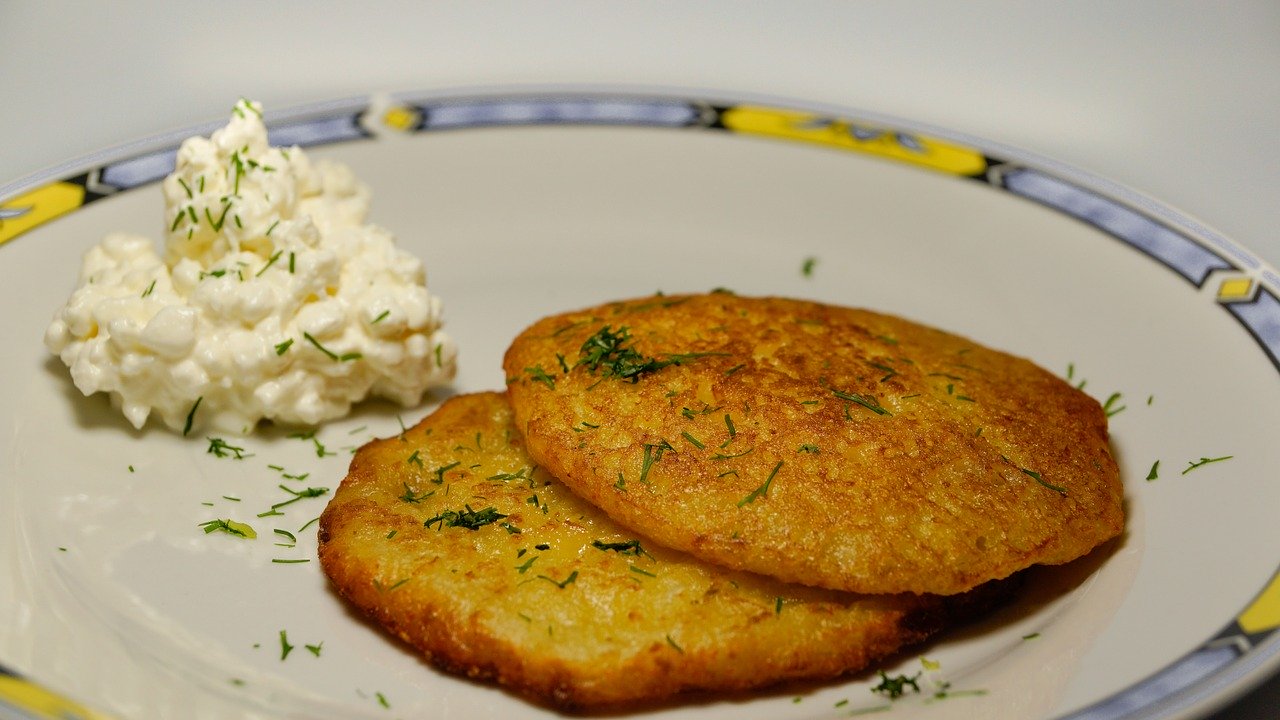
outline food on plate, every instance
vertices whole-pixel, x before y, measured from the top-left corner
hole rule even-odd
[[[828,678],[856,670],[998,601],[1012,589],[1008,582],[988,584],[968,594],[949,597],[910,594],[866,596],[782,583],[759,575],[712,566],[659,545],[619,525],[559,483],[527,455],[503,394],[482,393],[453,397],[415,427],[362,447],[320,520],[319,553],[323,569],[341,595],[442,668],[468,677],[490,679],[523,695],[565,709],[599,708],[658,700],[686,690],[745,690],[795,678]]]
[[[258,104],[238,101],[228,124],[207,138],[189,138],[178,149],[175,171],[164,180],[166,238],[162,256],[145,236],[111,233],[84,256],[78,287],[45,332],[45,345],[69,367],[75,384],[85,395],[106,392],[136,428],[155,413],[169,428],[187,433],[207,428],[247,433],[262,419],[307,426],[345,414],[353,403],[375,394],[407,405],[419,402],[424,392],[453,378],[456,365],[455,343],[442,330],[441,301],[427,292],[423,263],[398,247],[388,231],[365,222],[371,195],[344,164],[312,160],[299,148],[270,147]]]
[[[785,581],[864,593],[958,593],[1035,564],[1060,564],[1081,556],[1123,530],[1122,485],[1108,443],[1107,420],[1098,402],[1032,363],[946,332],[876,312],[781,298],[751,298],[717,291],[703,295],[653,296],[543,318],[517,336],[503,360],[517,426],[534,461],[623,526],[712,563],[768,575]]]

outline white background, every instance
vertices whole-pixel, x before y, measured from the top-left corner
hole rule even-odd
[[[1273,2],[1108,1],[1068,2],[685,2],[409,3],[227,2],[200,5],[178,2],[83,3],[7,0],[0,4],[0,186],[95,150],[157,133],[224,118],[236,97],[258,98],[269,110],[373,92],[522,84],[600,84],[712,90],[836,105],[894,116],[1012,145],[1100,175],[1171,205],[1250,249],[1273,267],[1280,263],[1280,4]],[[1280,679],[1273,679],[1221,713],[1215,720],[1273,718],[1280,707]]]

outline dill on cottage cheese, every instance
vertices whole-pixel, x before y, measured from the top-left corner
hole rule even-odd
[[[187,139],[178,150],[175,171],[163,181],[166,238],[161,254],[145,236],[111,233],[85,255],[77,288],[49,325],[43,341],[69,368],[76,387],[86,395],[106,392],[133,426],[140,429],[152,415],[183,435],[204,429],[247,433],[262,419],[288,424],[311,425],[347,414],[352,404],[374,395],[410,405],[420,402],[425,391],[453,379],[456,368],[456,345],[441,329],[441,301],[428,293],[422,261],[398,248],[390,232],[366,222],[371,192],[341,163],[311,160],[300,148],[270,147],[259,104],[243,100],[235,105],[229,123],[210,136]]]

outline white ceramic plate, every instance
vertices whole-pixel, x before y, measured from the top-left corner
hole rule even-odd
[[[634,295],[727,287],[745,294],[781,294],[885,310],[970,336],[1061,372],[1110,405],[1114,448],[1122,463],[1129,518],[1124,538],[1065,568],[1034,570],[1022,598],[993,618],[901,655],[877,669],[921,676],[922,693],[892,702],[893,717],[1180,718],[1203,714],[1275,668],[1280,652],[1280,593],[1275,546],[1280,466],[1280,278],[1246,251],[1167,208],[1079,173],[1009,149],[859,113],[740,98],[600,92],[506,92],[361,98],[272,116],[274,144],[305,144],[313,155],[345,160],[375,191],[374,219],[427,262],[430,289],[445,299],[447,326],[463,353],[455,391],[502,388],[501,353],[517,331],[544,314]],[[276,517],[254,517],[281,499],[280,472],[309,473],[308,485],[336,487],[352,447],[417,420],[432,409],[369,404],[305,440],[267,429],[237,442],[246,458],[215,457],[204,438],[185,439],[154,425],[135,433],[103,397],[82,398],[40,342],[44,327],[73,287],[81,254],[110,230],[162,236],[160,179],[171,167],[177,134],[112,150],[0,191],[0,300],[8,311],[0,364],[0,663],[61,694],[119,718],[544,716],[548,713],[500,691],[439,674],[351,612],[328,590],[317,563],[314,558],[314,523],[324,499],[297,501]],[[662,717],[802,718],[876,711],[885,705],[870,673],[833,683],[650,710]],[[0,677],[0,713],[36,710],[35,687]],[[202,532],[199,523],[222,516],[254,522],[256,541]]]

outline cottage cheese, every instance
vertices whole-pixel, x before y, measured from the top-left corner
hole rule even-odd
[[[301,149],[270,148],[258,104],[240,101],[227,125],[206,138],[192,138],[181,144],[174,172],[163,181],[167,235],[161,257],[148,238],[124,233],[109,234],[85,255],[78,287],[45,332],[45,345],[69,367],[74,384],[85,395],[104,391],[137,429],[154,413],[170,428],[187,434],[207,429],[248,433],[260,420],[309,425],[344,415],[354,403],[374,394],[408,405],[419,402],[425,390],[451,380],[456,370],[456,345],[441,329],[441,302],[427,292],[422,262],[396,247],[393,235],[365,222],[371,194],[343,164],[311,161]]]

